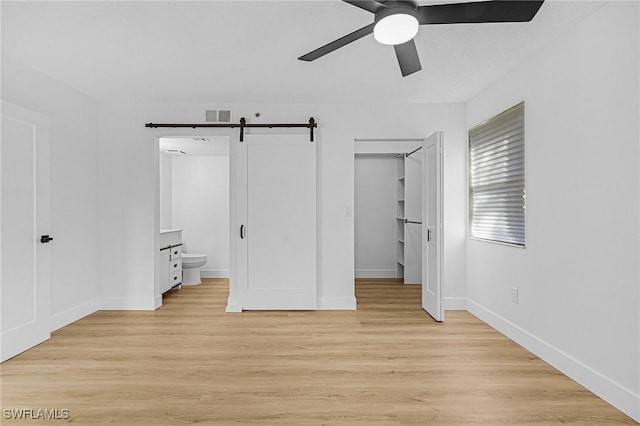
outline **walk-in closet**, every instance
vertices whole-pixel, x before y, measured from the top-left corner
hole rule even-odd
[[[422,208],[421,189],[422,171],[422,155],[407,155],[407,152],[367,152],[355,154],[355,278],[399,278],[406,284],[422,284],[422,230],[421,226]]]

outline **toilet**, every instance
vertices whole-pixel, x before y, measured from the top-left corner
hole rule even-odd
[[[182,285],[197,285],[201,283],[200,268],[207,263],[207,255],[203,254],[190,254],[182,253],[182,257],[183,279]]]

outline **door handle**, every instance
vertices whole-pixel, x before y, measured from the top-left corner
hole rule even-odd
[[[53,238],[48,235],[42,235],[40,241],[40,242],[44,244],[45,243],[50,243],[48,242],[53,241]]]
[[[244,225],[241,225],[240,230],[240,238],[243,239],[244,239],[245,234],[244,231],[245,228]]]
[[[429,228],[427,231],[427,242],[430,242],[431,240],[431,232]]]

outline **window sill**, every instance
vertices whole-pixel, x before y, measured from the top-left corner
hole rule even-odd
[[[512,247],[522,249],[526,249],[526,245],[520,245],[516,244],[497,241],[472,237],[468,237],[469,240],[499,245]]]

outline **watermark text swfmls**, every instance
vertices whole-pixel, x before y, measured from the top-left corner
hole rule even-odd
[[[20,408],[16,409],[3,409],[3,418],[6,420],[65,420],[70,418],[70,414],[69,410],[65,408],[61,409],[35,408]]]

